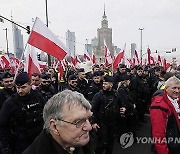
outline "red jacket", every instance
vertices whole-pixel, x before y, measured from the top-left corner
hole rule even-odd
[[[168,118],[171,114],[174,114],[177,124],[180,131],[180,121],[178,118],[178,114],[177,114],[173,105],[168,98],[165,89],[162,96],[158,95],[152,98],[152,103],[150,109],[150,114],[152,129],[152,136],[156,138],[162,138],[162,139],[166,137],[166,126]],[[157,152],[157,154],[169,154],[169,150],[167,144],[165,143],[155,143],[155,148]],[[180,100],[178,103],[180,107]]]

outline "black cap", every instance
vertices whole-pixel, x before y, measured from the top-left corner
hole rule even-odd
[[[111,76],[106,75],[105,77],[104,75],[104,82],[114,82],[114,78]]]
[[[142,70],[144,69],[140,66],[136,68],[138,69],[136,70]]]
[[[100,71],[97,71],[93,73],[93,77],[101,76],[101,75]]]
[[[161,71],[160,67],[156,67],[153,69],[157,72]]]
[[[121,81],[128,80],[130,80],[130,75],[124,74],[125,75],[121,76]]]
[[[12,74],[8,72],[5,72],[1,74],[1,79],[8,78],[10,78],[14,76]]]
[[[47,80],[51,78],[50,75],[49,75],[45,73],[43,73],[42,75],[41,73],[41,78]]]
[[[148,67],[146,67],[145,66],[144,71],[149,71]]]
[[[70,80],[76,80],[77,78],[77,76],[73,74],[74,75],[70,75],[68,78],[68,82]]]
[[[27,72],[23,72],[19,74],[18,75],[15,80],[15,84],[18,86],[20,86],[24,85],[24,84],[29,82],[30,80],[29,76],[28,76]]]
[[[101,67],[97,64],[92,67],[94,68],[99,68]]]
[[[81,72],[85,72],[84,68],[79,68],[77,71],[77,73]]]
[[[124,64],[119,64],[119,68],[126,68],[126,65]]]

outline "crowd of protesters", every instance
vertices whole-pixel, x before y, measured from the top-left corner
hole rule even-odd
[[[180,67],[174,64],[167,70],[163,70],[163,67],[156,65],[136,66],[128,68],[125,64],[120,64],[116,70],[112,70],[112,66],[106,67],[102,64],[100,65],[94,65],[88,69],[84,67],[76,68],[67,65],[62,77],[58,71],[53,68],[43,69],[41,73],[42,74],[34,73],[30,76],[22,70],[15,76],[11,74],[11,70],[2,70],[0,77],[1,81],[0,86],[0,141],[3,154],[8,154],[12,153],[17,154],[21,153],[30,146],[43,129],[48,129],[49,133],[51,128],[47,128],[46,120],[48,121],[47,117],[43,117],[43,109],[46,104],[51,102],[53,104],[52,98],[56,96],[63,97],[63,92],[73,94],[73,98],[86,103],[86,107],[88,111],[88,116],[92,115],[91,120],[87,118],[84,123],[80,123],[83,129],[86,120],[91,122],[92,131],[89,127],[87,127],[94,144],[91,148],[97,154],[102,154],[105,150],[105,154],[111,154],[113,150],[113,145],[116,138],[120,137],[123,133],[132,132],[135,139],[136,136],[136,132],[140,130],[142,124],[147,122],[144,115],[149,112],[149,108],[151,104],[151,99],[157,91],[162,91],[165,89],[166,81],[175,75],[178,81],[180,78]],[[48,113],[47,108],[51,108],[51,112],[56,112],[55,109],[59,105],[53,107],[49,104],[44,110]],[[72,124],[74,124],[77,128],[79,123],[63,120],[61,118],[61,122]],[[73,153],[74,149],[77,145],[65,151],[68,153]],[[55,121],[51,122],[50,127],[53,122],[53,131],[55,131],[56,123]],[[77,95],[82,94],[80,98],[76,98],[75,94]],[[71,97],[64,101],[73,101]],[[81,108],[75,112],[81,114]],[[57,133],[53,132],[56,137],[59,135]],[[59,97],[58,101],[63,101]],[[58,96],[58,92],[62,92]],[[90,104],[87,104],[87,99]]]

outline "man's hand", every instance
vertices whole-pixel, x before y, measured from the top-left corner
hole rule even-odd
[[[92,125],[92,128],[96,131],[98,131],[99,127],[100,128],[98,124],[96,123]]]

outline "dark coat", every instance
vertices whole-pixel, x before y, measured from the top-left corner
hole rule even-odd
[[[44,103],[42,95],[36,91],[32,90],[30,93],[25,96],[21,97],[17,94],[12,95],[11,97],[6,100],[1,109],[0,114],[0,141],[2,145],[2,149],[9,149],[17,153],[20,153],[29,146],[42,130],[43,128],[43,121],[42,114]]]
[[[24,151],[23,154],[70,154],[62,148],[52,137],[46,130],[43,130],[39,136],[36,139],[29,147],[29,148]],[[74,152],[74,154],[94,154],[92,146],[90,142],[88,144],[80,148],[76,148]]]
[[[0,110],[2,106],[6,99],[10,97],[12,95],[16,93],[17,92],[13,89],[7,89],[5,88],[1,90],[0,93]]]

